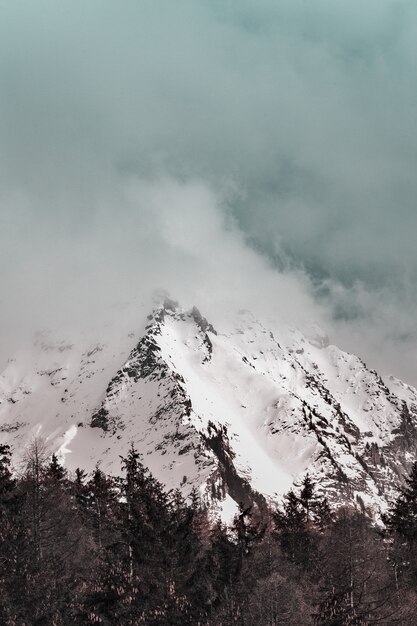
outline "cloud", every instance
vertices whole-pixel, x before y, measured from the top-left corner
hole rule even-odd
[[[113,298],[125,298],[140,287],[149,291],[153,285],[220,303],[228,297],[276,306],[288,317],[302,310],[330,325],[335,339],[387,370],[394,369],[410,380],[414,375],[417,329],[415,321],[417,260],[415,200],[417,196],[415,122],[417,7],[407,0],[334,1],[210,0],[151,1],[79,0],[27,0],[18,3],[6,0],[0,3],[0,203],[1,316],[5,335],[13,336],[59,315],[80,316]]]
[[[76,235],[51,238],[51,231],[31,225],[30,238],[26,232],[17,250],[17,236],[9,239],[8,270],[3,278],[3,318],[17,334],[25,323],[31,333],[38,327],[46,328],[55,322],[81,324],[84,317],[96,319],[100,311],[125,300],[150,300],[156,289],[167,290],[187,307],[196,303],[218,316],[232,308],[247,307],[258,313],[278,314],[285,321],[305,321],[311,317],[322,317],[321,309],[308,292],[309,280],[301,271],[278,272],[269,259],[250,247],[227,206],[227,198],[199,179],[180,180],[167,175],[153,178],[130,177],[112,181],[112,196],[104,194],[97,199],[94,216]]]

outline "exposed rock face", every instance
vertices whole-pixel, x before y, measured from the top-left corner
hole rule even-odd
[[[67,340],[56,342],[45,336],[38,338],[30,358],[20,357],[10,362],[0,378],[0,441],[6,440],[19,449],[35,435],[47,437],[52,451],[58,451],[72,470],[78,465],[91,469],[98,460],[107,471],[119,471],[119,458],[133,441],[143,455],[145,464],[169,487],[179,487],[187,493],[196,486],[210,498],[222,500],[226,495],[246,505],[255,500],[260,507],[266,500],[277,498],[299,482],[308,471],[332,502],[358,501],[374,511],[385,507],[399,482],[417,456],[417,390],[393,378],[383,379],[356,357],[331,346],[318,329],[308,335],[286,328],[267,329],[247,312],[241,312],[228,330],[214,328],[195,307],[185,312],[173,301],[167,300],[150,315],[141,333],[126,333],[118,339],[83,344]]]

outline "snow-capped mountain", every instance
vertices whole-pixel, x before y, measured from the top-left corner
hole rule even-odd
[[[10,443],[18,454],[36,435],[45,438],[51,451],[59,453],[70,470],[80,466],[90,471],[98,461],[105,471],[118,472],[122,456],[133,442],[143,455],[146,466],[170,488],[179,487],[186,493],[196,486],[227,512],[235,502],[274,500],[299,483],[307,471],[331,501],[342,502],[353,499],[376,511],[385,507],[416,455],[417,431],[417,390],[391,377],[383,379],[358,358],[330,345],[324,334],[314,327],[305,333],[286,327],[270,330],[245,310],[221,328],[215,328],[194,308],[188,312],[167,299],[147,317],[146,324],[129,332],[110,332],[98,342],[57,340],[41,333],[31,348],[10,361],[0,377],[0,441]]]

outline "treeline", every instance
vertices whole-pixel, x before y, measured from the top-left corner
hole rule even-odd
[[[373,525],[364,512],[344,509],[332,513],[325,499],[317,498],[315,486],[307,475],[298,494],[289,492],[280,510],[241,507],[230,529],[213,520],[195,491],[186,502],[179,491],[167,492],[145,467],[133,446],[122,461],[123,475],[116,478],[105,475],[98,466],[90,477],[80,468],[70,477],[55,455],[48,458],[38,441],[28,451],[24,470],[17,475],[13,471],[10,447],[0,444],[0,624],[7,626],[115,625],[272,626],[366,626],[374,624],[411,626],[416,624],[417,594],[417,463],[382,526]]]

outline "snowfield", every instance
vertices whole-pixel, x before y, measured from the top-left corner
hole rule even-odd
[[[185,312],[175,303],[167,300],[150,314],[143,308],[127,324],[115,318],[112,323],[80,340],[57,339],[49,334],[39,334],[31,347],[11,359],[0,377],[0,441],[10,443],[18,454],[36,437],[44,438],[51,452],[56,452],[71,471],[80,466],[90,472],[98,462],[104,471],[118,473],[121,459],[133,441],[153,473],[170,488],[180,487],[186,495],[196,486],[218,509],[224,519],[231,519],[237,502],[251,500],[257,491],[270,501],[278,499],[309,472],[332,502],[355,500],[374,511],[384,509],[416,455],[417,390],[393,378],[383,379],[358,358],[330,345],[323,332],[313,327],[305,332],[287,327],[267,328],[246,310],[216,329],[195,308]]]

